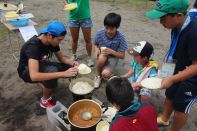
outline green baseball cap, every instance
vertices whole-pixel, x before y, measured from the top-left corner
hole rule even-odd
[[[150,18],[151,19],[158,19],[163,16],[169,13],[182,13],[187,12],[187,10],[189,6],[190,3],[189,0],[158,0],[156,3],[156,4],[153,10],[149,11],[146,13],[146,17]]]

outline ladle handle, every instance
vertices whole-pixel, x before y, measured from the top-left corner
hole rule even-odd
[[[91,118],[107,118],[111,115],[102,115],[100,116],[94,116]]]
[[[103,102],[101,106],[103,108],[104,108],[106,109],[102,112],[105,113],[108,109],[108,102]]]

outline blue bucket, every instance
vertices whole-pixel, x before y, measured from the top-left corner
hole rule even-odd
[[[20,27],[28,25],[28,23],[29,19],[24,18],[22,19],[16,19],[10,20],[10,22],[13,26]]]

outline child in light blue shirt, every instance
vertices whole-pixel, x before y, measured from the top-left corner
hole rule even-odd
[[[149,101],[151,94],[151,90],[150,90],[146,88],[142,88],[141,84],[139,83],[144,79],[150,77],[157,77],[157,72],[158,66],[157,62],[150,59],[151,55],[153,54],[153,50],[154,50],[152,46],[149,42],[143,41],[139,41],[136,46],[127,52],[131,55],[133,55],[134,59],[134,60],[131,61],[131,67],[132,67],[127,73],[123,75],[123,77],[127,77],[131,83],[133,88],[134,88],[135,93],[139,95],[140,97],[140,101]]]

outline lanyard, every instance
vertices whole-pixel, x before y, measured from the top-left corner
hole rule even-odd
[[[181,29],[178,33],[174,28],[172,31],[171,44],[170,49],[167,56],[167,61],[172,61],[173,60],[173,56],[177,45],[178,43],[179,38],[181,33],[189,24],[191,20],[189,16],[188,16],[185,21],[181,28]]]

